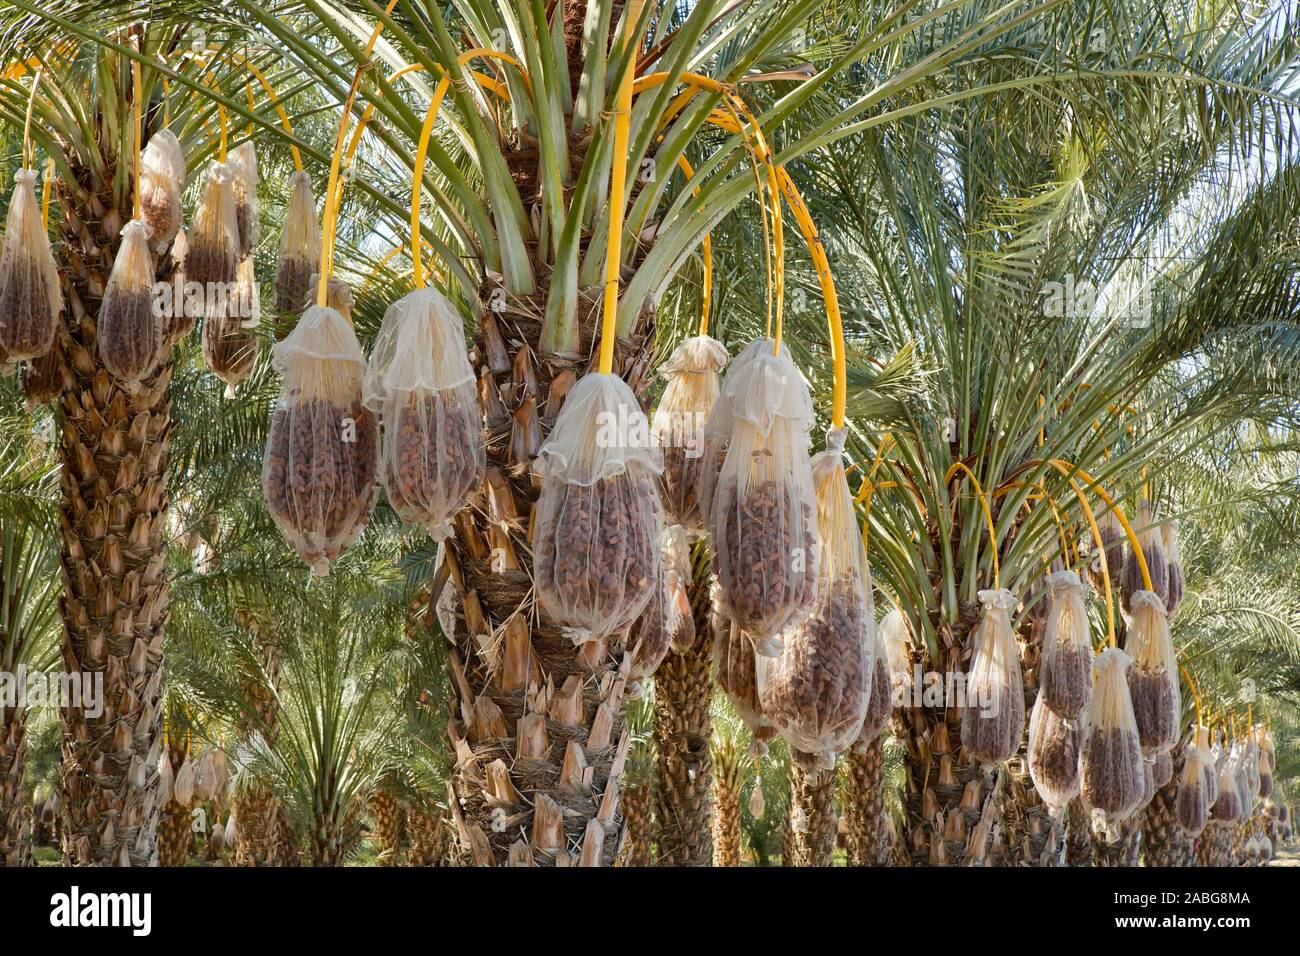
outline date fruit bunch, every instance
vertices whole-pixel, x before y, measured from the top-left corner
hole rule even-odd
[[[965,686],[966,706],[962,709],[961,742],[970,758],[983,767],[990,768],[1010,758],[1018,749],[1025,726],[1024,697],[1018,650],[1009,615],[1018,601],[1010,591],[1003,589],[979,590],[978,598],[983,607],[981,618],[971,633],[973,649]]]
[[[710,616],[713,638],[712,656],[715,680],[725,693],[730,703],[752,734],[756,756],[766,756],[769,744],[777,735],[777,730],[771,721],[764,715],[757,684],[757,656],[753,643],[730,618],[719,612],[719,604],[715,600]],[[718,586],[716,580],[712,583],[715,590]]]
[[[678,346],[659,371],[667,382],[651,423],[652,436],[662,451],[664,462],[664,503],[667,520],[681,525],[692,540],[704,537],[705,525],[700,500],[704,429],[719,394],[719,372],[727,362],[728,354],[722,343],[705,334],[687,339]]]
[[[1031,713],[1028,741],[1028,762],[1031,779],[1037,792],[1054,818],[1080,793],[1079,756],[1083,738],[1083,717],[1064,717],[1047,705],[1044,692],[1040,689]]]
[[[725,461],[734,419],[730,403],[715,399],[704,429],[702,462],[699,471],[698,496],[702,521],[707,534],[713,496],[721,469]],[[768,338],[757,338],[750,341],[735,359],[730,362],[722,379],[719,396],[726,390],[730,381],[739,377],[747,366],[759,355],[771,353],[775,346],[775,340]]]
[[[628,696],[634,698],[641,696],[641,683],[654,674],[670,650],[682,652],[694,644],[694,620],[687,590],[691,572],[686,531],[678,524],[666,524],[661,535],[661,556],[658,585],[644,612],[631,629],[626,644],[633,657],[628,674]]]
[[[798,624],[817,606],[818,554],[816,506],[808,447],[813,418],[812,401],[805,381],[788,357],[764,349],[726,377],[717,406],[726,406],[731,428],[709,501],[708,530],[724,609],[761,650],[774,653],[778,647],[763,647],[764,643]],[[715,443],[709,450],[704,467],[707,475],[723,447]]]
[[[873,628],[872,637],[875,647],[867,656],[874,661],[871,671],[871,685],[864,719],[854,746],[858,751],[865,751],[875,739],[886,731],[892,713],[894,697],[893,684],[893,672],[887,658],[884,644],[877,628]]]
[[[1132,660],[1123,650],[1111,647],[1102,651],[1094,660],[1095,685],[1087,713],[1083,745],[1079,760],[1082,798],[1089,811],[1094,830],[1116,837],[1116,826],[1138,810],[1145,786],[1143,760],[1127,677]]]
[[[7,212],[5,232],[0,252],[0,366],[23,359],[32,360],[46,356],[53,344],[62,301],[57,268],[36,198],[34,185],[37,175],[33,170],[20,169],[15,175],[15,186]]]
[[[149,226],[142,221],[133,219],[123,227],[121,244],[117,252],[101,304],[97,327],[97,338],[100,355],[106,369],[128,393],[136,391],[140,381],[157,369],[165,348],[165,324],[162,310],[154,308],[154,271],[149,245]]]
[[[1154,508],[1144,499],[1139,506],[1136,535],[1151,579],[1151,590],[1158,595],[1163,605],[1167,601],[1169,576],[1167,555],[1163,544],[1161,527],[1155,524]],[[1147,586],[1141,573],[1141,567],[1131,546],[1126,552],[1121,579],[1121,593],[1124,610],[1131,612],[1134,597]]]
[[[1185,578],[1178,537],[1179,521],[1170,519],[1161,527],[1161,538],[1167,562],[1167,594],[1165,602],[1170,619],[1174,616],[1182,602],[1185,592]]]
[[[544,612],[577,646],[615,634],[631,626],[648,604],[659,581],[659,552],[662,512],[658,486],[663,460],[649,438],[649,424],[629,386],[616,375],[593,372],[579,380],[566,398],[553,429],[532,465],[533,475],[540,480],[539,498],[535,507],[533,537],[535,587]]]
[[[256,164],[255,147],[249,139],[229,152],[228,161],[234,175],[232,180],[239,247],[239,254],[241,258],[251,255],[257,242],[259,231],[259,209],[256,190],[259,180]]]
[[[1138,590],[1132,597],[1132,609],[1124,648],[1134,660],[1129,672],[1128,681],[1144,755],[1150,757],[1173,748],[1180,734],[1181,702],[1177,664],[1162,598],[1152,592]]]
[[[1040,666],[1040,687],[1046,704],[1063,717],[1072,718],[1079,716],[1087,707],[1092,691],[1092,646],[1084,600],[1084,586],[1075,571],[1063,570],[1048,575],[1046,582],[1048,593],[1046,626],[1043,639]]]
[[[217,284],[229,285],[237,281],[237,268],[241,257],[234,188],[235,169],[230,163],[213,162],[206,171],[199,201],[187,236],[188,248],[185,259],[186,282],[194,282],[207,289]]]
[[[1207,738],[1201,733],[1204,728],[1198,726],[1191,741],[1184,748],[1182,766],[1175,795],[1174,812],[1175,821],[1188,836],[1193,838],[1199,835],[1208,821],[1210,809],[1214,802],[1208,787],[1208,780],[1213,778],[1213,764],[1208,752],[1203,746]]]
[[[485,473],[485,445],[474,376],[468,360],[461,318],[452,303],[433,288],[415,290],[389,306],[377,337],[363,385],[365,405],[379,415],[383,430],[381,474],[390,504],[404,521],[427,530],[439,543],[451,534],[451,519],[480,491]]]
[[[165,129],[152,135],[141,156],[140,183],[142,219],[151,227],[150,244],[155,253],[163,253],[172,243],[182,226],[181,196],[186,182],[186,162],[180,142],[174,133]]]
[[[260,301],[253,269],[253,259],[250,255],[239,263],[238,280],[234,289],[224,296],[224,307],[205,317],[201,340],[202,352],[209,369],[226,384],[225,398],[234,398],[236,387],[248,378],[255,366],[258,354],[258,339],[255,331],[260,319]]]
[[[823,754],[832,759],[860,736],[872,688],[876,646],[871,586],[853,501],[843,463],[844,430],[836,429],[828,437],[827,450],[818,455],[812,467],[816,499],[818,536],[820,543],[816,605],[802,621],[784,633],[784,648],[777,657],[760,660],[757,675],[762,711],[793,748],[808,754]]]
[[[309,173],[300,170],[289,177],[290,198],[286,208],[284,225],[278,252],[276,282],[276,307],[278,311],[296,314],[308,304],[312,290],[309,281],[319,265],[320,229]]]
[[[906,618],[898,608],[892,608],[881,620],[877,628],[878,641],[889,671],[891,700],[904,702],[905,707],[913,700],[914,680],[910,628]]]
[[[367,362],[349,321],[333,307],[313,306],[306,311],[294,330],[272,349],[272,365],[283,377],[282,391],[274,409],[263,464],[263,491],[271,516],[284,537],[316,575],[324,575],[363,530],[373,504],[378,445],[377,418],[363,405],[361,385]]]

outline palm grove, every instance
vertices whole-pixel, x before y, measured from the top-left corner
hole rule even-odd
[[[6,864],[179,865],[195,854],[244,865],[379,863],[425,865],[830,865],[841,843],[850,865],[1175,865],[1261,861],[1287,839],[1300,657],[1295,551],[1297,170],[1293,149],[1300,28],[1287,4],[663,2],[233,3],[222,9],[15,1],[4,15],[0,135],[15,188],[6,208],[0,322],[5,365],[0,550],[4,674],[85,673],[103,682],[101,700],[0,709],[0,857]],[[930,674],[998,702],[992,713],[923,691]],[[229,288],[228,300],[175,301],[186,283]]]

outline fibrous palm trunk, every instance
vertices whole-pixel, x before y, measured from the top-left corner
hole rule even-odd
[[[787,845],[787,865],[806,867],[823,867],[833,865],[837,823],[835,808],[836,778],[834,769],[810,771],[800,767],[796,760],[792,760],[790,769],[791,785],[791,819],[790,834],[792,845]]]
[[[1139,819],[1130,819],[1118,824],[1118,838],[1113,842],[1107,841],[1103,836],[1094,834],[1093,843],[1093,865],[1097,867],[1136,867],[1140,865],[1141,844],[1142,830]]]
[[[659,863],[666,866],[709,866],[713,862],[712,827],[713,771],[710,745],[713,729],[710,710],[714,689],[710,670],[712,646],[709,622],[709,577],[706,564],[698,562],[690,591],[697,640],[685,653],[670,653],[655,674],[654,726],[657,769],[657,815]]]
[[[625,832],[623,848],[619,860],[620,865],[626,867],[644,867],[653,865],[654,815],[654,787],[652,778],[626,782],[622,803],[625,819]]]
[[[379,865],[394,866],[398,865],[403,837],[406,827],[406,812],[398,796],[381,785],[369,796],[368,805],[375,823]]]
[[[1217,867],[1233,866],[1232,853],[1234,826],[1211,819],[1200,835],[1197,848],[1197,862],[1198,866]]]
[[[1070,802],[1066,811],[1066,837],[1065,860],[1067,865],[1073,867],[1082,867],[1090,865],[1092,861],[1093,846],[1090,822],[1087,810],[1080,798],[1077,797]]]
[[[906,790],[904,805],[906,821],[906,850],[913,865],[950,866],[954,865],[981,866],[989,860],[997,807],[994,773],[985,773],[977,766],[963,762],[960,743],[960,714],[957,708],[908,706],[895,711],[896,725],[907,748],[905,764]],[[968,669],[967,638],[979,615],[978,605],[968,602],[962,604],[959,622],[952,626],[935,618],[942,659],[930,662],[930,669],[945,674],[965,673]]]
[[[189,809],[172,800],[167,803],[162,812],[158,827],[158,865],[165,867],[180,867],[184,866],[192,852],[194,840],[191,817]]]
[[[291,837],[285,830],[281,801],[265,783],[255,779],[242,782],[235,795],[235,812],[238,823],[235,841],[235,862],[237,866],[261,867],[289,865],[297,859],[283,854],[283,842]],[[251,705],[256,724],[249,730],[260,734],[268,747],[273,747],[278,739],[278,698],[276,692],[280,670],[280,653],[273,641],[269,640],[258,624],[250,619],[248,623],[253,634],[259,658],[260,672],[247,674],[244,683],[244,696]]]
[[[162,723],[160,700],[169,590],[164,536],[168,503],[167,476],[171,437],[170,358],[131,394],[113,381],[100,360],[95,331],[101,296],[117,249],[122,218],[93,171],[73,162],[72,181],[59,184],[64,218],[61,279],[66,324],[60,433],[62,566],[65,585],[61,606],[63,666],[68,673],[103,679],[102,714],[84,694],[60,711],[64,726],[62,779],[67,863],[78,865],[146,866],[157,861],[156,833],[160,808],[156,806]],[[163,256],[159,279],[170,278],[171,256]]]
[[[715,809],[713,830],[714,858],[713,865],[719,867],[739,867],[741,862],[740,791],[725,781],[718,779],[715,790],[717,800]]]
[[[1183,867],[1191,865],[1191,843],[1186,834],[1177,824],[1174,811],[1178,788],[1178,773],[1165,787],[1158,790],[1151,802],[1143,812],[1141,827],[1141,838],[1145,865],[1160,867]]]
[[[442,809],[430,801],[418,799],[412,802],[408,816],[409,849],[408,862],[410,866],[423,867],[448,867],[462,865],[452,845],[451,832]]]
[[[864,750],[852,749],[846,756],[848,783],[845,795],[846,845],[847,865],[854,867],[887,865],[890,861],[891,849],[889,822],[886,817],[884,786],[884,735],[873,740]]]
[[[166,867],[183,867],[193,850],[194,836],[190,806],[180,804],[173,796],[162,809],[158,826],[158,865]],[[186,760],[188,752],[188,738],[183,734],[176,734],[166,749],[166,758],[169,762],[173,779]]]
[[[0,704],[0,866],[7,867],[31,866],[32,862],[32,819],[29,807],[29,794],[24,782],[25,729],[27,717],[26,708],[5,708]]]

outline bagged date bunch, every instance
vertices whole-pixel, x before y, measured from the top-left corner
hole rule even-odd
[[[1220,773],[1220,766],[1217,758],[1219,750],[1213,742],[1213,736],[1210,728],[1202,725],[1197,725],[1194,729],[1194,740],[1201,751],[1205,786],[1208,804],[1212,807],[1218,796]]]
[[[1048,609],[1040,663],[1040,688],[1046,705],[1063,717],[1076,717],[1086,709],[1092,690],[1092,668],[1093,656],[1088,620],[1083,599],[1084,587],[1075,571],[1064,570],[1053,573],[1047,577]]]
[[[123,227],[122,238],[102,300],[97,327],[97,338],[100,355],[106,369],[129,392],[135,392],[141,380],[157,368],[164,350],[164,319],[160,310],[154,309],[153,268],[148,241],[148,226],[142,221],[132,220]]]
[[[1151,588],[1159,597],[1163,606],[1168,594],[1168,562],[1162,538],[1161,528],[1155,524],[1154,512],[1149,503],[1144,501],[1140,504],[1136,526],[1141,529],[1136,532],[1151,580]],[[1125,610],[1132,611],[1132,599],[1146,587],[1136,556],[1131,548],[1126,553],[1121,582],[1122,599]]]
[[[1172,752],[1163,752],[1155,756],[1153,763],[1153,770],[1154,782],[1156,789],[1162,788],[1169,783],[1172,778],[1174,766]]]
[[[189,306],[185,292],[187,278],[185,265],[189,249],[189,244],[186,232],[183,228],[176,233],[169,252],[173,268],[172,286],[173,292],[169,306],[164,317],[164,348],[169,349],[192,331],[200,310]]]
[[[1166,605],[1169,617],[1172,618],[1181,604],[1185,593],[1185,580],[1178,539],[1179,521],[1171,520],[1161,527],[1163,546],[1166,554],[1168,579]]]
[[[1079,755],[1083,739],[1085,718],[1081,715],[1073,717],[1062,716],[1047,705],[1044,692],[1040,689],[1031,714],[1028,741],[1028,762],[1030,774],[1036,790],[1053,816],[1058,815],[1080,791]]]
[[[961,743],[972,759],[987,769],[1008,759],[1018,750],[1025,724],[1024,697],[1018,650],[1009,615],[1017,602],[1011,591],[989,589],[977,593],[984,612],[971,634],[973,650],[965,687],[966,705],[962,710]]]
[[[276,526],[316,575],[323,575],[363,530],[373,504],[379,429],[374,415],[363,405],[361,386],[366,360],[350,323],[335,309],[314,306],[306,311],[293,332],[272,348],[272,365],[284,377],[281,394],[273,413],[263,466],[263,492]]]
[[[689,630],[693,644],[694,624],[686,585],[690,579],[680,574],[681,562],[673,555],[677,550],[686,548],[685,533],[679,524],[665,525],[662,534],[662,556],[659,583],[643,614],[633,626],[627,640],[627,647],[633,656],[629,670],[627,695],[634,699],[641,695],[641,682],[653,674],[676,642],[685,640],[681,632]]]
[[[1145,786],[1143,760],[1127,677],[1132,660],[1125,652],[1116,648],[1107,648],[1096,657],[1094,664],[1096,680],[1088,710],[1083,745],[1080,756],[1081,795],[1087,806],[1095,829],[1113,835],[1115,826],[1134,812],[1140,804]]]
[[[872,626],[867,657],[872,661],[870,687],[863,723],[855,742],[855,747],[863,751],[886,730],[891,716],[894,704],[893,671],[878,627]],[[867,573],[863,591],[868,597],[868,614],[874,622],[874,605],[870,575]]]
[[[451,519],[478,493],[485,475],[485,449],[474,375],[468,360],[460,317],[452,303],[434,289],[415,290],[389,307],[376,339],[364,385],[365,405],[379,415],[383,426],[382,477],[390,504],[404,521],[426,529],[438,543],[451,535]]]
[[[661,561],[666,573],[671,575],[676,589],[682,596],[684,604],[668,623],[670,647],[674,653],[684,654],[694,646],[697,637],[694,610],[690,604],[689,591],[693,578],[691,547],[687,534],[681,525],[666,525],[663,537],[664,544]]]
[[[1181,698],[1179,689],[1177,664],[1163,603],[1157,595],[1147,591],[1137,591],[1132,598],[1132,617],[1130,621],[1125,646],[1134,662],[1127,677],[1144,755],[1152,756],[1171,749],[1178,740],[1181,715]]]
[[[726,378],[718,405],[727,404],[732,425],[709,504],[708,527],[722,598],[729,614],[755,641],[773,636],[801,622],[817,603],[818,567],[817,519],[808,447],[813,418],[810,394],[797,369],[786,356],[762,352]],[[716,455],[721,448],[712,446],[708,455]],[[705,472],[711,469],[710,459],[706,457]]]
[[[188,233],[188,249],[185,260],[186,282],[197,283],[207,291],[218,284],[228,286],[237,281],[237,268],[240,257],[240,244],[234,188],[235,171],[232,164],[213,162],[206,171],[198,205]]]
[[[201,342],[204,359],[210,370],[226,384],[225,398],[234,398],[236,387],[248,378],[255,366],[258,354],[258,338],[253,330],[257,327],[260,315],[260,303],[253,268],[253,258],[249,257],[241,261],[238,270],[238,283],[234,293],[226,296],[224,309],[205,318]]]
[[[151,227],[150,242],[154,252],[161,253],[172,243],[182,225],[181,195],[184,188],[186,176],[186,163],[180,143],[174,133],[165,129],[153,134],[141,155],[140,180],[142,219]]]
[[[701,335],[687,339],[673,352],[660,371],[667,383],[652,422],[652,436],[662,450],[664,462],[664,502],[667,519],[681,525],[692,539],[704,536],[705,524],[699,497],[700,493],[704,429],[719,394],[718,374],[727,362],[728,354],[722,343],[708,336]]]
[[[712,509],[713,493],[722,467],[725,461],[734,419],[730,402],[715,400],[704,429],[703,454],[699,480],[699,498],[701,517],[707,533]],[[728,383],[737,377],[757,356],[773,353],[774,340],[767,338],[758,338],[750,341],[734,360],[729,363],[722,378],[719,397],[727,389]],[[782,345],[782,355],[788,354]]]
[[[0,360],[0,365],[24,359],[37,359],[49,352],[54,340],[62,299],[55,261],[36,197],[34,185],[37,176],[36,171],[21,169],[15,175],[15,186],[8,209],[3,244],[0,248]]]
[[[1218,796],[1211,808],[1210,816],[1212,820],[1225,823],[1234,823],[1243,820],[1248,813],[1244,798],[1244,791],[1238,778],[1239,764],[1239,755],[1235,747],[1225,761],[1220,771]]]
[[[1185,747],[1183,754],[1183,764],[1179,777],[1174,806],[1174,814],[1177,824],[1190,836],[1195,837],[1203,830],[1209,818],[1210,807],[1213,803],[1207,787],[1207,770],[1213,771],[1212,764],[1208,755],[1194,740]]]
[[[717,612],[712,613],[714,677],[736,711],[752,733],[759,756],[766,753],[768,743],[777,736],[777,730],[763,712],[757,682],[756,654],[752,642],[733,621]]]
[[[533,462],[533,473],[542,484],[535,510],[533,546],[536,590],[544,611],[578,645],[622,631],[637,619],[653,594],[659,578],[659,547],[662,516],[658,485],[663,460],[648,438],[648,423],[632,391],[618,375],[587,373],[572,389],[561,408],[553,430]]]
[[[231,151],[228,158],[234,174],[233,185],[237,231],[239,243],[239,254],[241,258],[249,256],[257,242],[259,230],[259,211],[256,190],[259,180],[256,164],[255,148],[251,141],[246,141]]]
[[[877,628],[879,647],[889,668],[891,689],[891,700],[909,702],[913,699],[914,676],[911,655],[910,630],[906,619],[899,609],[893,608],[883,617]]]
[[[1276,762],[1276,758],[1272,734],[1261,724],[1256,730],[1254,737],[1254,744],[1256,749],[1259,780],[1258,795],[1262,800],[1270,797],[1273,791],[1273,779]]]
[[[1100,551],[1093,554],[1089,567],[1099,587],[1102,579],[1101,573],[1102,567],[1101,557],[1104,553],[1106,560],[1106,568],[1113,586],[1119,587],[1124,561],[1126,536],[1113,510],[1107,510],[1096,517],[1101,543]]]
[[[792,747],[806,753],[835,755],[853,743],[861,732],[872,687],[875,659],[874,615],[871,603],[871,587],[853,502],[843,464],[843,430],[834,430],[828,437],[828,447],[813,463],[820,550],[816,608],[786,635],[781,655],[759,662],[758,681],[762,710]]]
[[[290,198],[286,209],[284,226],[279,248],[276,281],[276,309],[282,312],[296,313],[305,308],[314,292],[309,282],[318,269],[320,246],[320,229],[309,174],[301,170],[289,178]]]

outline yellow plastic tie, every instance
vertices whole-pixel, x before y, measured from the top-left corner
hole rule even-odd
[[[644,0],[631,0],[624,9],[628,28],[623,40],[623,51],[631,50],[632,61],[625,70],[618,89],[609,201],[609,222],[599,366],[600,374],[612,374],[613,368],[619,286],[626,178],[636,54],[633,39],[639,24]]]

